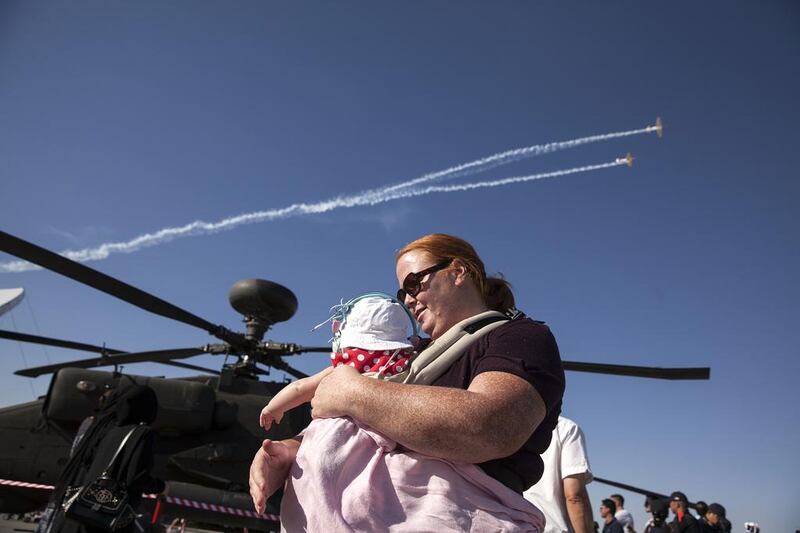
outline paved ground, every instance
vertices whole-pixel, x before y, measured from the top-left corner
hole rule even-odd
[[[35,524],[30,522],[26,522],[13,520],[0,520],[0,533],[25,532],[33,532],[35,529]]]

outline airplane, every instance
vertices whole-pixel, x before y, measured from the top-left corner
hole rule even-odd
[[[663,125],[660,117],[657,117],[655,126],[655,130],[656,132],[658,137],[661,138],[663,137]]]
[[[619,164],[623,164],[622,163],[626,164],[630,167],[632,167],[633,160],[635,159],[630,152],[623,158],[617,158],[615,162]]]

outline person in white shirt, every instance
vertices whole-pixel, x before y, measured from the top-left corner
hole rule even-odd
[[[536,505],[544,513],[546,520],[544,533],[590,533],[594,532],[592,509],[586,489],[586,484],[592,481],[593,477],[588,459],[584,434],[575,422],[560,415],[557,424],[552,434],[551,442],[547,450],[541,456],[544,463],[544,473],[539,481],[523,493],[524,497]]]
[[[636,533],[634,527],[634,521],[630,512],[624,509],[624,499],[622,495],[618,494],[614,494],[609,497],[616,503],[617,509],[615,516],[617,520],[623,527],[625,533]]]

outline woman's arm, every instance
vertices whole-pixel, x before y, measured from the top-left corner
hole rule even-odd
[[[506,372],[484,372],[475,377],[467,390],[444,387],[400,384],[366,378],[349,366],[340,366],[332,371],[319,385],[312,401],[312,416],[319,418],[349,416],[379,431],[408,449],[431,456],[467,463],[479,463],[508,456],[520,449],[546,415],[546,407],[539,393],[526,380]]]

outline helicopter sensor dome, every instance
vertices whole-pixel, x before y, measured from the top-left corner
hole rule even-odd
[[[232,307],[241,314],[247,317],[256,317],[271,324],[286,321],[294,315],[297,309],[298,303],[296,296],[291,290],[279,284],[264,279],[247,279],[236,282],[229,292],[229,300]]]

